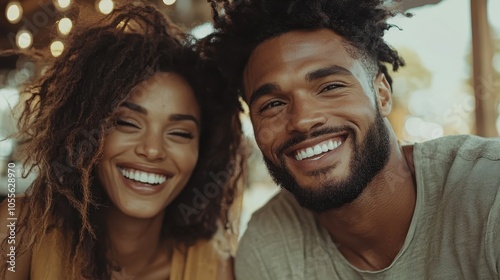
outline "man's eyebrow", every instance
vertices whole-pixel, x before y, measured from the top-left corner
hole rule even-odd
[[[306,81],[310,82],[325,77],[332,75],[352,76],[351,72],[345,68],[337,65],[334,65],[322,68],[310,72],[306,74]],[[259,87],[259,88],[252,92],[248,104],[250,107],[254,102],[254,101],[263,96],[273,91],[279,90],[279,86],[273,83],[268,83]]]
[[[340,66],[334,65],[318,69],[310,72],[306,74],[306,81],[311,82],[318,79],[332,75],[352,76],[352,73],[348,70],[347,69]]]
[[[143,107],[137,104],[125,101],[119,106],[122,106],[134,111],[147,115],[147,110]]]
[[[169,116],[169,120],[172,121],[182,121],[186,120],[193,121],[198,127],[200,126],[199,122],[193,115],[187,114],[173,114]]]
[[[248,105],[251,106],[253,102],[262,96],[263,96],[273,91],[279,90],[279,86],[275,84],[271,83],[267,83],[259,87],[259,88],[252,92],[251,96],[250,97]]]

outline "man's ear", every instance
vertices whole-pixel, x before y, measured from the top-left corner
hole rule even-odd
[[[378,105],[380,112],[383,117],[387,117],[390,113],[392,109],[392,92],[391,87],[387,79],[383,73],[379,73],[376,78],[374,82],[374,86],[376,93],[376,101]]]

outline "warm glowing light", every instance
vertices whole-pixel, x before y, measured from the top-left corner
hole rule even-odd
[[[164,4],[169,5],[171,5],[175,3],[177,1],[175,0],[163,0]]]
[[[68,18],[65,17],[60,20],[58,24],[58,29],[61,34],[66,35],[70,32],[73,26],[73,25],[72,21]]]
[[[50,50],[52,55],[55,57],[57,57],[61,55],[64,49],[64,44],[60,41],[54,41],[50,46]]]
[[[112,0],[101,0],[98,4],[98,8],[101,13],[106,14],[110,14],[114,7],[114,4]]]
[[[57,2],[58,6],[62,9],[64,9],[68,8],[71,3],[71,0],[57,0]]]
[[[498,72],[500,72],[500,53],[498,53],[494,55],[493,60],[493,65],[494,69]]]
[[[212,24],[213,23],[207,22],[193,28],[190,32],[196,39],[201,39],[214,32],[214,28]]]
[[[19,2],[15,1],[16,2],[11,2],[7,5],[6,12],[6,17],[8,20],[10,22],[14,24],[20,21],[23,12],[21,4]]]
[[[415,140],[418,141],[434,139],[440,137],[444,136],[444,131],[443,126],[437,123],[426,121],[420,118],[416,117],[409,117],[405,122],[405,129],[408,134],[412,137],[411,141]]]
[[[32,33],[26,30],[22,30],[18,32],[16,36],[16,42],[18,47],[22,49],[26,49],[30,47],[32,44],[33,42],[33,38]]]

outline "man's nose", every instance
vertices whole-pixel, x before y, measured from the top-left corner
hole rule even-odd
[[[308,133],[312,130],[317,128],[325,124],[327,120],[326,116],[315,102],[305,99],[295,100],[291,105],[289,110],[287,119],[288,119],[286,127],[287,131],[292,134],[295,133]]]

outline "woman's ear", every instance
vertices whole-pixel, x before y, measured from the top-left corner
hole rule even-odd
[[[390,113],[392,109],[392,92],[391,87],[387,79],[383,73],[379,73],[376,78],[374,82],[374,86],[376,93],[376,101],[378,105],[380,112],[383,117],[387,117]]]

